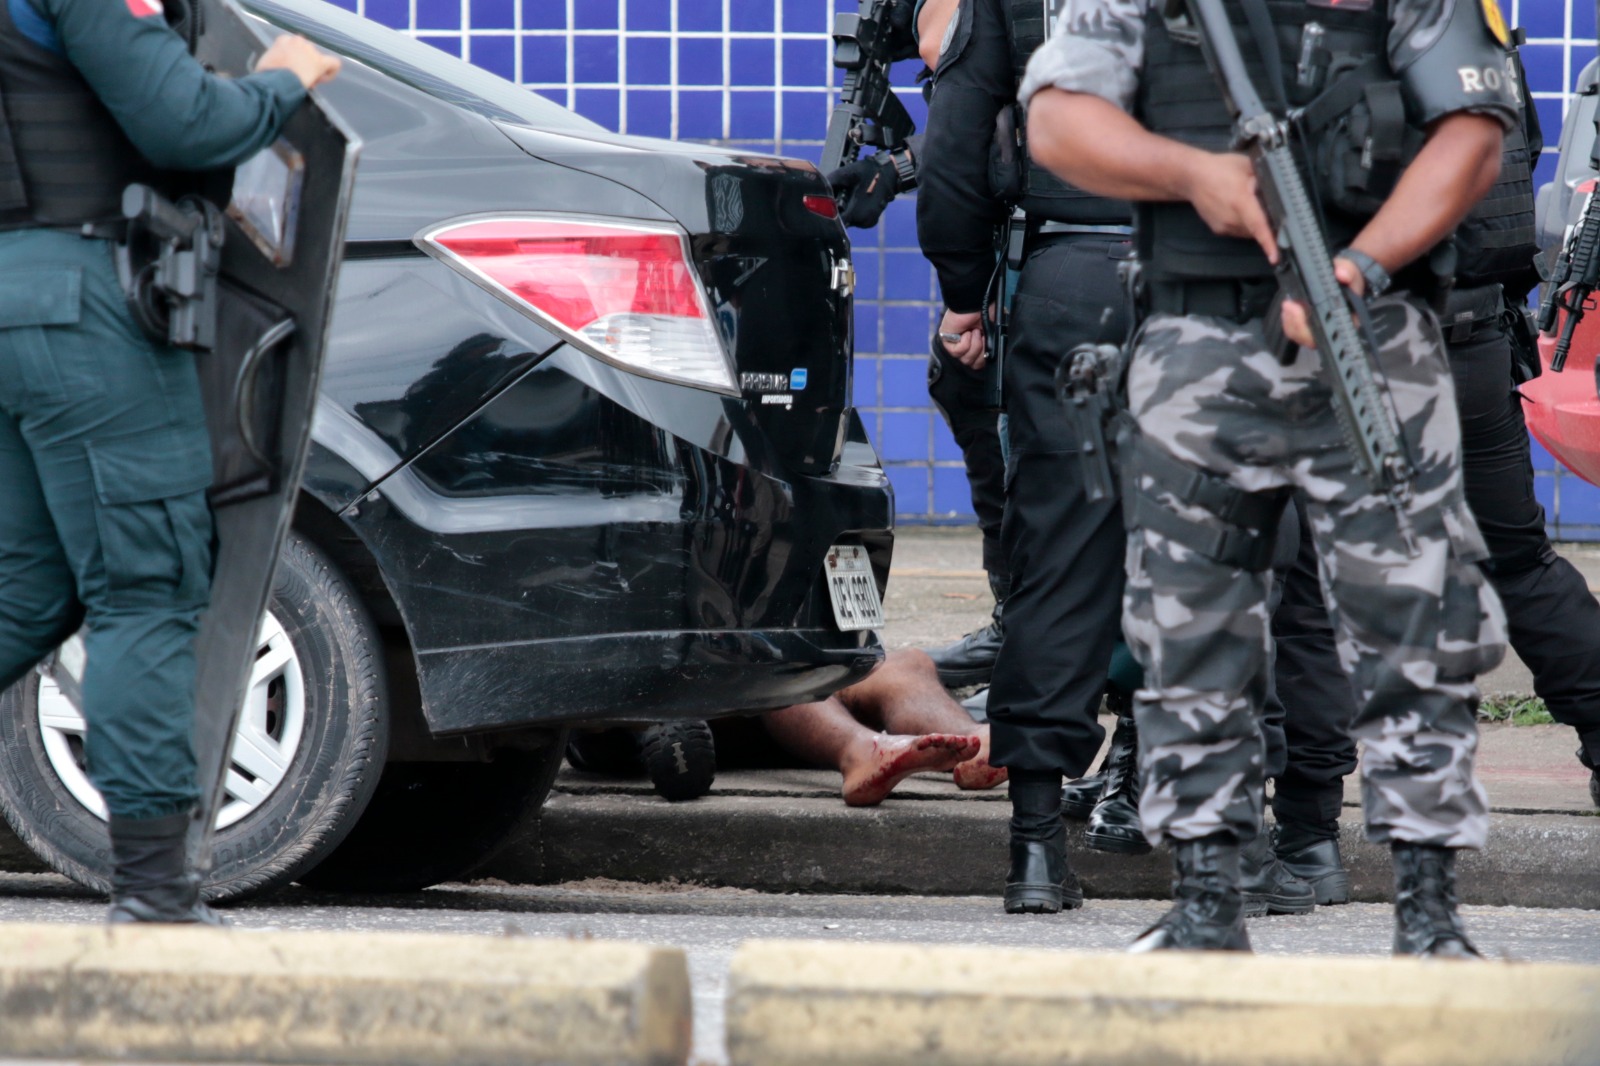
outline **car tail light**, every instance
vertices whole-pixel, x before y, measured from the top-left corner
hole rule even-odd
[[[737,395],[734,372],[713,324],[682,231],[667,226],[552,217],[512,216],[445,224],[418,237],[420,245],[512,304],[550,325],[579,346],[602,359],[641,374]]]
[[[811,194],[803,197],[804,206],[813,213],[828,219],[835,219],[839,217],[837,202],[832,195]]]

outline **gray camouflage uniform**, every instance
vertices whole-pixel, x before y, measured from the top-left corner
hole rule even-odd
[[[1374,494],[1351,459],[1319,354],[1307,350],[1284,366],[1267,347],[1262,324],[1198,315],[1152,315],[1135,346],[1129,369],[1129,404],[1146,444],[1247,494],[1299,489],[1306,501],[1343,665],[1352,677],[1362,707],[1352,728],[1364,747],[1362,778],[1369,839],[1477,848],[1487,832],[1486,796],[1473,776],[1477,676],[1503,657],[1503,610],[1474,563],[1487,553],[1463,498],[1459,432],[1451,378],[1434,315],[1413,297],[1396,295],[1372,302],[1380,359],[1417,475],[1409,515],[1420,553],[1409,557],[1387,498]],[[1140,815],[1150,839],[1197,839],[1223,831],[1248,841],[1258,834],[1263,810],[1263,746],[1258,723],[1265,691],[1271,625],[1266,605],[1270,575],[1214,561],[1150,529],[1130,531],[1124,629],[1147,674],[1136,702],[1144,780]],[[1021,91],[1024,101],[1045,86],[1097,95],[1131,112],[1143,59],[1144,17],[1153,0],[1070,0],[1055,37],[1034,56]],[[1394,70],[1405,71],[1408,47],[1443,17],[1451,0],[1393,0],[1389,56]],[[1141,487],[1163,506],[1203,525],[1221,525],[1144,474]],[[1460,106],[1515,121],[1510,96]]]

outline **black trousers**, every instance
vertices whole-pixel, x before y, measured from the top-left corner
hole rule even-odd
[[[1357,769],[1357,752],[1349,731],[1357,709],[1354,691],[1339,661],[1334,632],[1322,594],[1317,559],[1309,525],[1299,513],[1298,503],[1285,514],[1285,522],[1294,517],[1292,560],[1275,568],[1277,600],[1271,617],[1274,641],[1273,682],[1264,719],[1267,753],[1266,775],[1274,782],[1273,809],[1276,821],[1321,828],[1321,835],[1334,836],[1342,804],[1343,779]]]
[[[1463,435],[1463,469],[1467,501],[1482,531],[1491,557],[1482,567],[1505,607],[1511,646],[1533,672],[1535,689],[1557,721],[1573,726],[1579,734],[1580,757],[1591,766],[1600,765],[1600,608],[1579,571],[1555,553],[1545,531],[1545,514],[1534,493],[1529,440],[1519,397],[1513,388],[1511,340],[1500,324],[1490,321],[1448,347]],[[1356,769],[1356,748],[1348,736],[1348,708],[1316,695],[1330,690],[1320,655],[1304,656],[1323,641],[1329,621],[1314,583],[1286,584],[1284,604],[1274,616],[1273,633],[1278,642],[1278,685],[1286,711],[1287,770],[1277,781],[1274,811],[1278,819],[1307,823],[1338,818],[1344,776]]]
[[[932,338],[928,374],[930,398],[946,421],[961,452],[977,522],[982,535],[982,564],[998,597],[1004,598],[1009,587],[1008,570],[1001,539],[1004,499],[1005,469],[999,431],[999,412],[988,403],[983,375],[964,366],[946,352],[937,335]]]
[[[1097,753],[1104,735],[1096,717],[1113,647],[1120,633],[1125,537],[1118,500],[1089,501],[1085,496],[1080,459],[1054,391],[1054,372],[1064,354],[1082,342],[1121,342],[1129,325],[1127,300],[1117,274],[1118,262],[1129,254],[1129,244],[1108,236],[1066,235],[1043,239],[1028,251],[1013,305],[1004,383],[1010,450],[1002,538],[1013,583],[1005,611],[1005,638],[996,665],[988,701],[993,763],[1010,768],[1082,776]]]

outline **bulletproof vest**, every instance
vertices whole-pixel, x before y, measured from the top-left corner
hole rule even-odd
[[[153,180],[156,175],[63,53],[38,42],[53,43],[53,29],[40,16],[26,27],[18,26],[11,3],[0,2],[0,230],[55,224],[68,226],[120,218],[122,190],[130,183]],[[33,14],[26,0],[15,7],[23,17]]]
[[[1127,224],[1132,218],[1132,207],[1126,202],[1097,196],[1071,186],[1028,157],[1025,161],[1019,205],[1030,219],[1086,224]],[[1064,5],[1061,0],[1003,0],[1010,6],[1007,19],[1014,76],[1019,86],[1029,58],[1048,38],[1051,28],[1049,22]]]
[[[1388,3],[1378,0],[1367,11],[1318,5],[1301,0],[1265,0],[1276,35],[1282,85],[1274,85],[1238,0],[1230,0],[1228,10],[1254,85],[1268,106],[1281,113],[1285,105],[1319,113],[1328,109],[1321,104],[1351,100],[1371,109],[1368,124],[1380,131],[1372,137],[1385,146],[1379,156],[1393,156],[1395,175],[1402,167],[1405,146],[1420,143],[1420,133],[1391,127],[1404,124],[1403,105],[1384,58],[1388,24]],[[1145,64],[1135,102],[1135,114],[1149,130],[1209,151],[1227,151],[1232,143],[1233,122],[1196,39],[1170,29],[1157,4],[1146,17]],[[1247,279],[1272,277],[1273,270],[1255,241],[1214,235],[1193,207],[1186,203],[1142,203],[1136,207],[1139,253],[1149,279]],[[1371,214],[1339,209],[1326,194],[1320,197],[1331,248],[1346,246]],[[1338,168],[1339,156],[1308,166],[1308,152],[1301,151],[1302,170],[1315,191],[1329,184],[1319,170]]]
[[[1537,253],[1534,192],[1532,172],[1537,155],[1539,136],[1536,113],[1527,97],[1525,78],[1523,82],[1524,101],[1523,120],[1504,134],[1502,162],[1496,183],[1465,219],[1454,235],[1458,254],[1457,285],[1463,289],[1501,282],[1515,300],[1525,295],[1540,280],[1532,261]]]

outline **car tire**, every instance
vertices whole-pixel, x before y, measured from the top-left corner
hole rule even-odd
[[[303,709],[286,712],[284,689],[278,688],[278,722],[298,715],[297,737],[280,781],[253,806],[243,801],[237,820],[218,829],[213,839],[213,867],[204,887],[208,899],[228,900],[287,884],[335,848],[352,829],[377,787],[387,749],[388,709],[381,639],[363,603],[350,584],[319,549],[295,533],[285,544],[273,585],[265,636],[274,621],[292,649]],[[105,820],[66,784],[72,767],[51,760],[41,713],[41,673],[34,671],[0,697],[0,811],[20,839],[50,867],[78,882],[103,891],[109,887],[110,859]]]
[[[309,888],[342,892],[407,892],[462,879],[490,860],[532,823],[549,793],[566,748],[565,732],[552,732],[548,745],[536,748],[497,748],[488,762],[390,762],[366,812],[345,841],[299,881]]]

